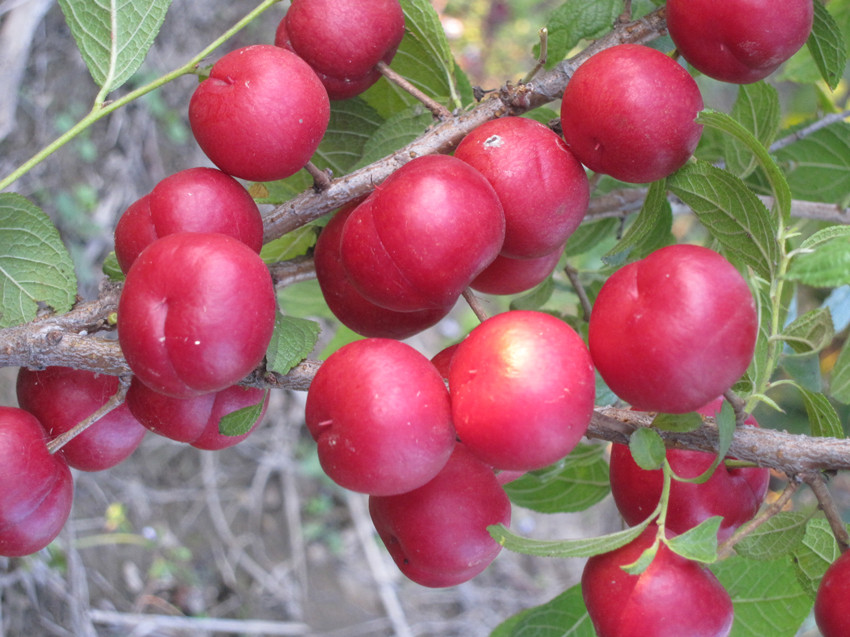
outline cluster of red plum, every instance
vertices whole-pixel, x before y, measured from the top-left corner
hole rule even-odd
[[[430,360],[400,340],[440,322],[469,287],[485,294],[511,294],[530,289],[551,275],[588,206],[590,190],[585,168],[634,184],[655,181],[676,172],[693,154],[701,135],[702,96],[692,76],[673,58],[647,46],[624,44],[597,52],[575,71],[562,98],[560,135],[532,119],[509,116],[485,123],[465,137],[452,154],[412,158],[365,197],[339,210],[323,229],[314,250],[316,275],[328,305],[341,322],[365,337],[339,349],[320,366],[307,396],[306,421],[326,473],[341,486],[369,495],[374,526],[403,574],[426,586],[451,586],[471,579],[489,565],[501,549],[486,530],[493,524],[509,525],[511,508],[503,483],[563,459],[583,437],[593,415],[596,370],[616,396],[640,411],[715,414],[723,394],[743,375],[753,355],[758,319],[752,295],[741,274],[718,253],[692,245],[671,245],[617,270],[600,289],[590,318],[588,344],[564,321],[539,311],[509,311],[485,320],[460,342]],[[0,441],[0,555],[23,555],[39,550],[56,536],[69,514],[73,489],[69,466],[90,472],[107,468],[129,456],[147,430],[205,449],[219,449],[244,439],[218,432],[222,416],[265,399],[263,391],[238,385],[264,359],[277,313],[274,284],[260,256],[264,226],[258,207],[238,179],[263,182],[285,178],[304,168],[327,130],[331,100],[351,98],[371,86],[391,61],[404,35],[404,14],[398,0],[293,0],[276,33],[275,44],[247,46],[222,56],[192,94],[188,117],[197,143],[218,168],[190,168],[166,178],[125,212],[115,230],[115,254],[126,277],[118,310],[118,339],[133,376],[125,403],[52,454],[46,443],[88,417],[117,391],[118,378],[63,368],[19,371],[19,409],[3,408]],[[652,564],[638,576],[622,570],[657,539],[654,523],[634,543],[589,560],[582,579],[585,603],[600,636],[728,634],[732,621],[732,601],[708,569],[675,554],[662,543]],[[668,0],[669,31],[681,56],[702,73],[728,82],[745,83],[765,78],[805,42],[812,25],[812,0],[791,0],[779,12],[767,1]],[[720,466],[705,484],[672,481],[665,524],[667,533],[682,533],[715,514],[723,517],[717,539],[724,540],[759,508],[767,489],[767,470]],[[628,524],[641,523],[657,510],[664,476],[638,467],[625,446],[613,445],[610,480],[615,502]],[[827,635],[848,634],[834,609],[847,592],[848,568],[827,576],[817,613]],[[667,459],[679,477],[697,476],[714,460],[710,454],[669,449]]]

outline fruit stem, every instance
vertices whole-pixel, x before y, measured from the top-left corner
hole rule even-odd
[[[405,78],[391,69],[391,67],[381,60],[376,67],[385,78],[407,92],[425,105],[432,114],[437,118],[441,120],[446,120],[452,117],[451,112],[444,106],[417,88]]]
[[[58,436],[47,443],[48,452],[52,454],[57,452],[65,445],[116,408],[123,404],[129,385],[129,380],[119,376],[119,385],[116,392],[106,403],[87,418],[82,421],[69,430]]]
[[[332,177],[330,171],[326,170],[322,170],[315,165],[312,161],[308,161],[304,168],[312,177],[314,181],[313,188],[316,192],[320,193],[330,188],[332,181]]]
[[[850,536],[842,519],[841,514],[826,485],[822,472],[812,472],[802,475],[803,481],[812,489],[827,520],[839,546],[840,551],[843,553],[850,548]]]
[[[584,287],[580,280],[578,270],[566,263],[564,270],[572,286],[578,297],[583,313],[582,317],[585,322],[589,322],[592,309],[592,305]]]
[[[489,318],[488,314],[480,300],[474,293],[471,288],[466,288],[462,295],[476,316],[482,323]]]
[[[60,136],[42,149],[0,181],[0,191],[5,189],[60,148],[72,140],[96,122],[123,106],[139,98],[184,75],[192,73],[202,60],[267,9],[282,0],[263,0],[260,4],[199,53],[183,65],[117,99],[107,101],[104,90],[98,94],[90,111],[82,119]]]

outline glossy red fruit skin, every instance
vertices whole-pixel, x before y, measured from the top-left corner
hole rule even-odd
[[[215,232],[232,235],[259,253],[263,243],[263,223],[258,207],[246,189],[232,177],[214,168],[199,167],[184,170],[169,176],[159,182],[150,193],[131,204],[119,220],[115,230],[115,253],[122,271],[126,274],[132,264],[145,247],[160,237],[177,232]]]
[[[550,254],[535,258],[527,259],[517,259],[508,257],[501,254],[474,279],[470,285],[475,290],[486,294],[503,295],[516,294],[529,290],[544,281],[555,269],[563,252],[564,246],[562,245]]]
[[[741,84],[751,83],[766,78],[804,45],[811,31],[813,19],[813,6],[811,0],[791,0],[783,2],[779,11],[776,3],[769,0],[728,0],[721,2],[710,0],[668,0],[666,4],[667,25],[671,38],[684,59],[698,70],[708,76],[722,81]]]
[[[844,637],[850,633],[850,615],[847,611],[847,601],[850,596],[850,552],[845,552],[831,564],[825,573],[818,588],[814,606],[814,616],[822,637]]]
[[[0,407],[0,556],[15,557],[35,553],[48,545],[59,533],[69,517],[73,498],[73,484],[70,470],[62,455],[48,453],[46,435],[42,426],[33,415],[21,409],[12,407]]]
[[[447,315],[452,306],[442,309],[432,308],[407,312],[398,312],[381,307],[366,299],[352,284],[342,262],[340,251],[340,242],[344,225],[356,205],[351,205],[339,210],[322,230],[314,248],[314,261],[317,279],[324,298],[331,312],[347,327],[366,337],[405,339],[434,325]]]
[[[495,469],[524,471],[542,468],[563,458],[573,449],[585,433],[593,412],[595,393],[594,371],[587,348],[579,336],[564,322],[548,314],[532,311],[510,311],[491,317],[472,330],[465,340],[460,343],[451,361],[449,379],[453,418],[458,436],[470,451]]]
[[[698,485],[674,480],[671,485],[666,525],[673,533],[682,534],[712,516],[719,515],[723,518],[718,534],[718,541],[723,542],[731,536],[735,530],[754,516],[763,502],[769,485],[770,473],[766,468],[745,467],[729,468],[721,464],[709,480]],[[654,511],[662,495],[663,473],[661,469],[648,471],[640,468],[634,461],[627,445],[615,444],[611,447],[610,472],[611,491],[616,505],[627,524],[636,526]],[[680,477],[689,478],[697,477],[710,467],[715,458],[715,454],[679,449],[668,449],[666,455],[674,472]],[[722,400],[717,400],[696,411],[703,415],[713,416],[720,411]],[[747,425],[758,426],[754,418],[748,417]]]
[[[716,252],[699,246],[681,244],[666,247],[621,268],[606,281],[596,298],[589,323],[589,345],[594,364],[604,380],[615,394],[638,410],[676,413],[695,411],[728,390],[747,369],[754,351],[758,322],[754,300],[745,280],[728,261]]]
[[[127,394],[126,402],[130,410],[143,426],[157,434],[176,441],[188,443],[197,448],[207,450],[219,450],[236,445],[250,435],[261,421],[268,404],[268,396],[260,389],[235,385],[217,392],[186,399],[176,399],[155,392],[134,378]],[[254,406],[264,401],[260,416],[248,432],[238,436],[228,436],[219,433],[219,423],[222,417],[240,409]]]
[[[195,138],[202,150],[219,169],[235,177],[256,181],[271,181],[288,177],[304,167],[314,153],[325,133],[329,121],[330,107],[326,91],[312,69],[294,53],[272,45],[252,45],[228,53],[215,63],[208,78],[200,83],[192,95],[189,106],[189,122]]]
[[[455,433],[452,423],[448,392],[441,377],[429,360],[410,346],[395,340],[373,338],[349,343],[333,353],[322,365],[311,383],[305,407],[306,424],[317,445],[320,463],[327,475],[342,487],[372,495],[392,495],[418,488],[435,476],[446,463],[455,445]]]
[[[16,390],[19,406],[34,415],[44,428],[50,440],[71,429],[104,405],[118,390],[119,382],[117,377],[64,367],[53,366],[40,370],[20,369],[17,377]],[[142,441],[146,431],[130,412],[126,404],[121,404],[63,446],[59,452],[71,467],[85,471],[100,471],[113,467],[129,457]]]
[[[294,51],[312,67],[324,84],[330,98],[334,100],[346,99],[362,93],[382,76],[375,66],[380,62],[390,64],[404,35],[404,15],[399,0],[295,0],[278,27],[275,36],[275,44]]]
[[[658,528],[651,524],[636,540],[614,551],[589,558],[584,569],[581,580],[582,592],[587,610],[599,637],[647,637],[726,637],[731,632],[734,610],[729,594],[710,571],[702,565],[678,556],[662,543],[655,558],[646,570],[639,575],[630,575],[620,567],[632,563],[652,544]]]
[[[395,311],[443,309],[454,304],[466,287],[498,254],[504,240],[505,224],[503,211],[496,192],[483,176],[463,161],[444,155],[430,155],[413,159],[395,172],[353,211],[344,226],[340,246],[342,261],[351,281],[361,294],[373,303]]]
[[[622,44],[596,53],[577,69],[565,89],[561,107],[561,121],[564,137],[571,151],[589,169],[626,182],[645,183],[662,179],[679,169],[692,155],[700,139],[702,126],[693,121],[704,106],[697,84],[684,68],[665,54],[642,45]]]
[[[510,525],[511,509],[509,500],[490,467],[481,462],[459,444],[443,469],[436,477],[416,490],[398,495],[369,498],[369,509],[375,528],[401,572],[414,582],[426,587],[449,587],[468,581],[484,570],[497,557],[501,547],[489,534],[486,527],[496,524]]]
[[[505,240],[500,255],[516,259],[527,259],[543,257],[551,254],[562,246],[584,218],[589,200],[589,184],[584,168],[569,150],[563,139],[545,125],[527,118],[509,116],[484,123],[465,136],[456,149],[454,156],[468,163],[484,175],[495,189],[503,206],[506,222]]]
[[[185,232],[169,235],[159,239],[144,250],[128,272],[118,307],[118,330],[120,346],[129,366],[139,380],[155,391],[177,398],[186,398],[224,389],[238,382],[259,364],[266,352],[275,324],[276,300],[272,279],[264,263],[256,253],[238,240],[222,234]]]

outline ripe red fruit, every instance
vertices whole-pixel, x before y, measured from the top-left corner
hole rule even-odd
[[[586,212],[589,199],[589,183],[583,167],[556,133],[537,121],[520,117],[504,117],[481,124],[465,137],[453,155],[471,165],[487,178],[498,195],[504,210],[506,227],[501,256],[519,259],[544,257],[561,248],[581,222]]]
[[[404,339],[436,324],[450,311],[451,306],[443,309],[431,308],[407,312],[398,312],[381,307],[366,299],[352,284],[343,265],[340,252],[340,241],[345,223],[357,204],[353,204],[339,210],[322,230],[314,249],[314,261],[317,279],[324,298],[331,312],[346,326],[362,336]]]
[[[726,637],[731,631],[734,612],[729,594],[707,568],[674,553],[662,543],[654,559],[647,569],[638,575],[632,575],[620,568],[636,561],[645,549],[652,544],[658,528],[651,524],[636,540],[614,551],[589,558],[584,569],[581,580],[582,592],[587,610],[599,637],[684,637]]]
[[[397,495],[369,498],[369,509],[375,528],[401,572],[415,582],[427,587],[449,587],[468,581],[484,570],[500,552],[501,547],[489,534],[486,527],[496,524],[510,525],[510,501],[490,467],[480,461],[459,444],[442,470],[431,481],[415,490]]]
[[[73,498],[73,485],[71,473],[62,455],[49,453],[46,445],[47,439],[44,429],[35,417],[26,411],[11,407],[0,407],[0,555],[11,557],[32,554],[47,546],[59,533],[69,517]]]
[[[17,377],[16,390],[19,405],[38,419],[51,440],[68,431],[87,418],[104,405],[118,390],[119,381],[117,377],[64,367],[49,367],[38,371],[21,368]],[[85,471],[101,471],[116,465],[131,455],[141,442],[146,431],[130,412],[126,404],[121,404],[63,446],[59,452],[72,467]]]
[[[561,123],[564,137],[571,151],[588,168],[626,182],[643,183],[664,178],[679,169],[692,155],[700,139],[702,127],[694,121],[704,105],[698,86],[686,70],[665,54],[642,45],[622,44],[596,53],[576,70],[565,89],[561,107]]]
[[[555,269],[563,252],[564,246],[562,245],[550,254],[535,258],[525,259],[517,259],[508,257],[501,254],[474,279],[470,285],[475,290],[488,294],[502,295],[519,293],[531,289],[546,279]]]
[[[466,287],[499,253],[504,239],[505,223],[501,205],[493,188],[481,174],[463,161],[444,155],[429,155],[412,160],[394,173],[352,212],[343,229],[340,247],[342,261],[349,278],[362,295],[375,304],[397,311],[433,309],[444,310],[455,302]]]
[[[745,280],[734,267],[719,254],[706,248],[683,244],[665,247],[616,271],[602,287],[595,301],[589,324],[589,345],[593,361],[602,377],[615,394],[638,410],[679,413],[697,410],[727,391],[747,369],[754,351],[758,322],[754,300]]]
[[[122,271],[126,274],[132,264],[145,247],[160,237],[177,232],[215,232],[232,235],[259,253],[263,243],[263,223],[258,207],[245,188],[234,178],[216,169],[200,167],[180,171],[160,181],[151,192],[133,203],[120,218],[115,230],[115,253]]]
[[[377,495],[391,495],[416,489],[434,477],[447,462],[455,443],[448,392],[441,377],[430,361],[410,346],[395,340],[373,338],[347,344],[330,356],[322,365],[311,383],[305,407],[306,424],[317,444],[320,463],[327,475],[341,486],[355,491]]]
[[[295,52],[311,66],[323,83],[331,99],[337,100],[350,98],[363,92],[382,76],[375,66],[382,61],[387,64],[391,62],[404,35],[404,14],[398,0],[294,0],[278,27],[275,36],[275,44]]]
[[[271,45],[253,45],[225,54],[212,68],[209,77],[198,85],[189,103],[189,122],[196,141],[213,163],[226,173],[244,179],[262,181],[283,179],[303,168],[317,149],[329,122],[330,107],[327,94],[319,79],[306,63],[290,51]]]
[[[235,385],[220,391],[186,399],[171,398],[153,391],[134,378],[125,399],[129,409],[142,425],[153,432],[176,441],[188,443],[199,449],[218,450],[232,446],[244,440],[261,421],[268,403],[268,396],[264,396],[263,390]],[[238,410],[254,406],[264,401],[261,413],[249,431],[237,436],[230,436],[219,433],[219,424],[222,418]]]
[[[850,596],[850,552],[845,552],[831,564],[825,573],[818,588],[814,606],[814,613],[817,625],[823,637],[846,637],[850,632],[850,615],[847,611],[847,601]]]
[[[666,4],[667,25],[671,38],[684,59],[703,73],[718,80],[735,83],[752,83],[767,77],[804,45],[811,31],[813,19],[813,6],[811,0],[787,0],[778,7],[776,3],[766,0],[668,0]]]
[[[460,343],[451,361],[449,380],[453,417],[458,437],[472,453],[496,469],[529,470],[542,468],[566,456],[584,435],[593,413],[595,390],[594,372],[588,351],[583,341],[566,323],[548,314],[530,311],[510,311],[491,317],[473,329],[465,340]]]
[[[769,469],[749,467],[727,468],[725,464],[720,464],[707,482],[699,484],[673,481],[670,490],[666,526],[676,534],[684,533],[710,517],[720,514],[723,518],[718,534],[718,541],[722,542],[729,538],[739,526],[748,521],[756,514],[767,492],[770,476]],[[640,468],[634,461],[627,445],[615,444],[611,448],[610,470],[609,474],[612,494],[617,507],[627,524],[636,526],[654,511],[662,495],[663,473],[661,469],[648,471]],[[680,449],[667,449],[666,456],[674,472],[680,477],[689,478],[697,477],[710,467],[716,454]],[[702,415],[713,415],[720,410],[722,400],[718,400],[698,410]],[[746,424],[757,426],[756,419],[749,417]]]
[[[128,272],[118,307],[118,328],[120,345],[128,364],[139,380],[154,390],[176,398],[186,398],[223,389],[237,383],[263,359],[274,329],[276,306],[274,287],[268,270],[258,255],[240,241],[222,234],[185,232],[169,235],[159,239],[144,250]]]

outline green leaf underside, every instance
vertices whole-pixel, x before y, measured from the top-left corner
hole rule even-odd
[[[263,398],[255,405],[245,407],[230,413],[221,418],[219,422],[219,434],[231,437],[240,436],[248,433],[261,417],[267,392],[264,392]]]
[[[610,491],[608,475],[608,464],[604,457],[604,448],[598,445],[579,444],[564,460],[549,468],[530,472],[504,486],[513,504],[544,513],[575,512],[582,511],[605,498]]]
[[[850,124],[839,122],[823,128],[777,151],[776,158],[783,169],[791,189],[796,198],[804,200],[848,205],[848,193],[850,193]]]
[[[712,563],[717,561],[717,534],[722,520],[722,516],[713,516],[685,532],[667,540],[667,544],[671,550],[687,559],[705,563]]]
[[[666,457],[666,447],[662,438],[656,431],[650,428],[642,427],[634,431],[630,437],[629,442],[629,446],[632,457],[638,466],[645,470],[654,470],[661,467]]]
[[[639,259],[671,242],[671,231],[673,219],[671,207],[667,198],[666,180],[659,180],[651,184],[641,209],[635,220],[629,227],[621,240],[603,257],[603,261],[610,262],[608,258],[622,255],[631,260]]]
[[[0,328],[26,323],[35,318],[39,303],[44,303],[58,313],[68,312],[75,301],[77,282],[72,261],[54,225],[42,210],[20,195],[12,193],[0,193],[0,244],[3,248],[0,254]]]
[[[595,637],[596,633],[593,627],[585,606],[580,585],[575,585],[544,604],[524,610],[500,624],[490,633],[490,637]]]
[[[840,234],[827,241],[820,243],[815,249],[797,254],[792,261],[787,274],[789,279],[815,287],[836,287],[850,283],[850,235],[844,235]]]
[[[767,147],[774,141],[780,125],[780,104],[778,94],[774,87],[764,82],[739,86],[738,96],[731,112],[732,117],[748,130],[761,145]],[[742,179],[754,171],[758,164],[755,156],[746,144],[731,136],[723,136],[726,169]]]
[[[823,79],[832,90],[836,89],[843,75],[847,62],[847,53],[843,35],[839,26],[824,5],[819,2],[814,2],[814,17],[812,31],[807,41],[807,47],[818,68]]]
[[[796,353],[802,353],[819,352],[832,342],[834,335],[834,329],[830,311],[825,308],[817,308],[806,313],[796,319],[783,330],[781,337]]]
[[[829,392],[830,396],[844,405],[850,404],[850,340],[843,347],[836,361],[831,373]]]
[[[267,352],[267,370],[282,374],[286,374],[295,366],[309,355],[316,345],[320,331],[319,323],[310,320],[278,314],[273,337]]]
[[[793,553],[793,562],[799,584],[812,600],[815,598],[820,581],[829,565],[841,554],[840,550],[828,522],[823,518],[813,518],[808,522],[802,542],[797,546]]]
[[[546,68],[551,68],[565,58],[575,46],[583,40],[600,36],[609,30],[623,10],[622,0],[598,0],[594,2],[583,0],[568,0],[552,12],[547,25],[548,35]]]
[[[779,259],[779,247],[776,240],[776,221],[773,215],[750,189],[741,180],[730,173],[703,162],[688,164],[668,179],[668,188],[692,209],[701,222],[721,245],[725,255],[736,267],[743,268],[750,267],[763,278],[770,279]]]
[[[368,104],[358,97],[332,102],[331,115],[326,132],[312,160],[316,166],[322,169],[330,169],[335,177],[344,175],[351,171],[364,154],[364,149],[375,133],[383,125],[383,118]]]
[[[364,167],[395,152],[400,148],[417,139],[433,122],[433,118],[430,112],[420,103],[416,103],[391,116],[378,127],[364,144],[362,150],[362,155],[353,167],[355,169]]]
[[[735,547],[737,553],[749,559],[754,560],[770,561],[789,554],[797,548],[803,540],[806,530],[806,526],[809,516],[800,512],[780,512],[768,520],[749,535],[741,540]]]
[[[300,228],[263,245],[260,255],[264,262],[268,264],[276,263],[304,255],[315,245],[318,234],[318,226],[310,223]]]
[[[83,58],[95,82],[108,92],[122,86],[141,65],[161,26],[172,0],[59,0],[59,4]]]

